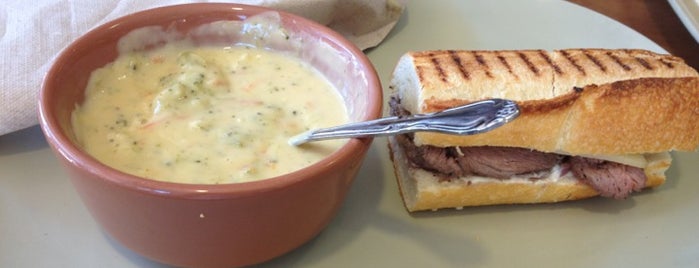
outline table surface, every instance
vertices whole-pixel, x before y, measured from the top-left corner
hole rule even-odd
[[[620,22],[644,35],[673,55],[681,57],[691,66],[696,69],[699,69],[699,43],[692,37],[670,5],[668,1],[664,0],[610,0],[606,1],[594,0],[568,0],[571,2],[586,7]]]

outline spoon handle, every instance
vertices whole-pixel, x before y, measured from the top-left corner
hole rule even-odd
[[[514,101],[502,99],[488,99],[448,109],[438,112],[426,114],[419,114],[408,116],[396,116],[320,129],[310,130],[295,136],[289,139],[289,144],[296,146],[307,142],[331,139],[394,135],[422,131],[461,135],[472,135],[488,131],[498,127],[516,118],[519,114],[519,108]]]

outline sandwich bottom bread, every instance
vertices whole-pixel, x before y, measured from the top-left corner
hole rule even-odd
[[[402,56],[395,68],[391,82],[392,95],[389,105],[392,114],[397,116],[433,112],[489,98],[504,98],[516,101],[520,108],[520,116],[508,124],[486,133],[468,136],[461,136],[424,132],[404,134],[389,138],[389,147],[401,195],[408,211],[502,204],[551,203],[601,196],[619,199],[627,198],[631,193],[658,186],[666,182],[665,172],[671,165],[670,150],[693,151],[699,143],[699,75],[679,58],[642,50],[568,49],[552,51],[532,50],[506,51],[432,51],[410,52]]]

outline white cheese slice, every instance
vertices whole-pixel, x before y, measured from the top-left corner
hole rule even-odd
[[[630,154],[628,155],[582,155],[580,156],[591,158],[599,159],[623,164],[640,168],[644,168],[647,166],[648,162],[644,154]]]

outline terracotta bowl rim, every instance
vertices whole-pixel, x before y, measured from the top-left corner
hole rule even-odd
[[[263,7],[231,3],[190,3],[152,8],[120,17],[98,26],[87,32],[72,42],[58,54],[43,80],[39,97],[39,124],[51,147],[66,161],[71,165],[110,183],[141,192],[175,198],[194,199],[225,199],[255,195],[263,192],[277,190],[312,179],[340,165],[368,149],[372,142],[372,138],[351,139],[337,151],[322,160],[300,170],[275,177],[258,181],[226,184],[188,184],[159,181],[139,177],[122,172],[103,164],[80,149],[63,132],[51,107],[55,105],[49,96],[53,84],[61,70],[63,65],[72,61],[69,52],[81,43],[90,42],[111,28],[118,27],[131,20],[140,20],[160,12],[177,17],[183,9],[187,15],[194,11],[205,12],[228,10],[234,14],[248,11],[254,14],[266,11],[273,11],[300,24],[308,26],[311,30],[321,32],[327,41],[338,44],[352,54],[364,71],[369,91],[369,99],[365,100],[368,109],[361,120],[375,119],[381,116],[383,96],[380,80],[374,66],[362,51],[340,34],[329,28],[314,21],[284,11]],[[149,26],[144,24],[138,27]]]

